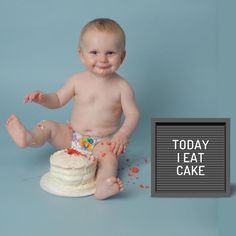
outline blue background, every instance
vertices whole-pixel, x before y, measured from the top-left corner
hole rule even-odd
[[[0,0],[0,148],[0,235],[63,235],[67,234],[104,235],[150,235],[153,231],[160,235],[233,235],[235,229],[234,220],[236,216],[236,174],[234,170],[235,162],[235,93],[235,64],[236,46],[235,17],[236,2],[232,0],[148,0],[142,1],[121,0],[117,1],[109,0],[92,1],[74,0],[63,1],[49,0],[45,1],[25,0]],[[44,192],[39,187],[39,179],[49,168],[48,157],[54,151],[48,144],[40,149],[18,149],[12,142],[5,129],[5,121],[11,113],[15,113],[29,129],[42,119],[50,119],[65,123],[70,117],[71,103],[59,110],[48,110],[34,104],[26,105],[22,103],[24,95],[36,89],[51,92],[59,88],[69,76],[83,69],[76,52],[81,27],[90,20],[97,17],[109,17],[118,21],[127,33],[127,57],[119,72],[133,85],[138,105],[141,111],[142,119],[132,139],[126,156],[135,162],[150,158],[150,117],[231,117],[231,172],[232,194],[229,198],[150,198],[150,190],[142,190],[134,186],[128,186],[125,191],[116,197],[105,201],[97,201],[93,197],[72,199],[55,197]],[[150,185],[150,164],[142,166],[140,173],[143,181]],[[122,181],[127,182],[127,167],[121,174]],[[120,164],[125,166],[124,158]]]

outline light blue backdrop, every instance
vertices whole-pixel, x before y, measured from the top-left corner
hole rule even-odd
[[[23,98],[26,93],[36,89],[50,92],[59,88],[67,77],[78,71],[83,69],[76,52],[79,34],[81,27],[90,20],[97,17],[108,17],[117,20],[127,33],[127,58],[119,71],[133,86],[136,93],[136,99],[142,115],[141,122],[132,139],[131,145],[139,146],[146,156],[150,156],[150,117],[231,117],[231,179],[234,184],[236,180],[235,165],[235,126],[234,122],[236,117],[235,106],[235,70],[236,40],[234,11],[236,7],[236,2],[227,0],[148,0],[142,1],[122,0],[118,1],[108,0],[93,1],[73,0],[64,1],[48,0],[0,0],[0,134],[0,148],[13,147],[12,143],[6,132],[4,125],[6,119],[12,112],[18,115],[29,128],[42,119],[52,119],[63,123],[69,118],[71,103],[61,110],[48,110],[35,105],[23,105]],[[218,221],[219,230],[223,233],[227,229],[231,230],[234,212],[232,198],[228,200],[222,199],[212,201],[209,210]]]

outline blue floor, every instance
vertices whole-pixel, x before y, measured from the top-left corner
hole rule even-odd
[[[150,198],[150,157],[148,157],[133,144],[131,144],[127,153],[120,161],[119,171],[120,177],[124,182],[125,186],[124,192],[108,200],[102,201],[96,200],[93,196],[80,198],[71,198],[57,197],[44,192],[39,185],[40,177],[49,170],[49,157],[53,150],[50,146],[46,145],[39,149],[19,149],[13,145],[5,130],[1,130],[1,136],[0,195],[1,204],[0,209],[0,234],[5,236],[26,235],[42,236],[43,235],[55,235],[59,236],[64,235],[126,235],[156,235],[167,236],[171,235],[194,236],[205,235],[209,236],[222,235],[233,235],[229,233],[224,234],[225,230],[231,232],[235,215],[234,208],[236,195],[233,187],[233,194],[228,198]],[[138,166],[140,171],[132,176],[128,175],[131,166]]]

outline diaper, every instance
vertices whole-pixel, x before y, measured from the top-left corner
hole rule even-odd
[[[84,136],[77,132],[73,132],[72,137],[72,142],[71,147],[74,149],[78,150],[78,151],[90,154],[92,153],[93,149],[97,143],[110,137],[98,137],[88,136]]]

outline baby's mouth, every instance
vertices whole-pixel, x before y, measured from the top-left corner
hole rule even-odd
[[[105,65],[101,66],[102,65],[98,66],[100,65],[96,66],[100,69],[107,69],[111,67],[109,65]]]

